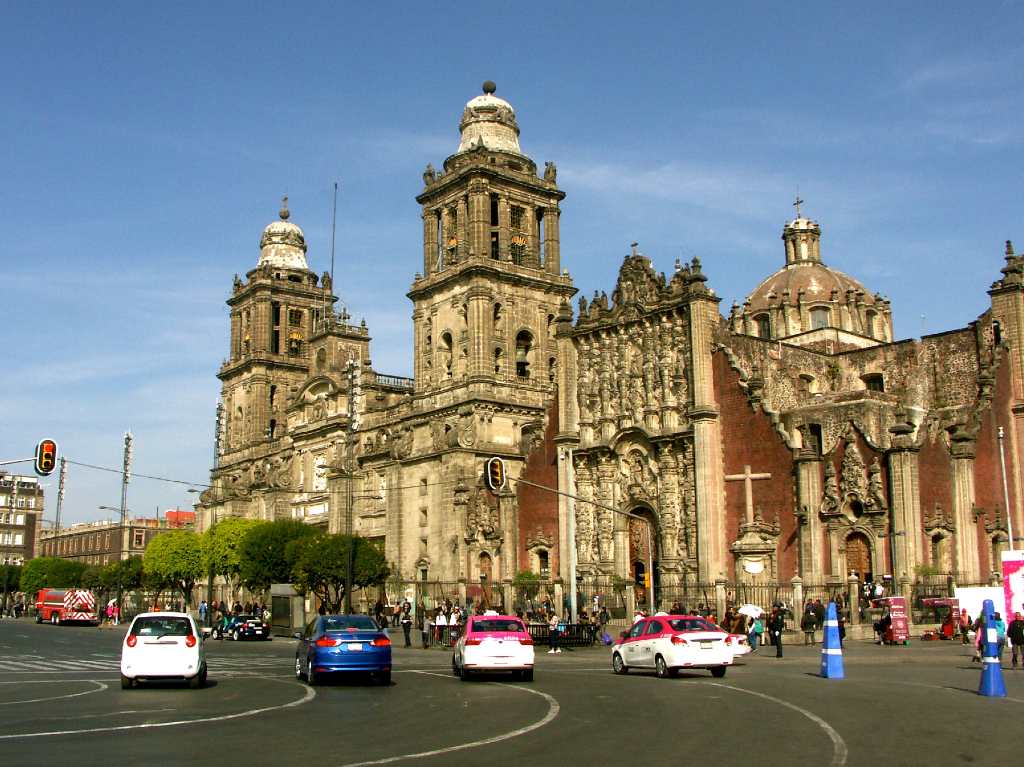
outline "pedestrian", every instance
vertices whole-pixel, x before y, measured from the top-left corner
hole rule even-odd
[[[815,632],[817,625],[817,617],[814,611],[813,605],[809,600],[806,604],[805,609],[801,618],[801,629],[804,633],[804,642],[805,646],[815,644]]]
[[[208,603],[203,599],[200,603],[198,610],[201,623],[205,624],[207,620],[208,612]]]
[[[407,649],[411,647],[411,630],[412,624],[411,607],[407,600],[402,607],[401,624],[403,630],[405,643],[404,645]]]
[[[975,631],[974,654],[972,657],[972,662],[982,663],[982,650],[984,642],[984,636],[986,624],[986,618],[984,613],[981,613],[972,625],[972,629]]]
[[[1018,654],[1024,659],[1024,621],[1020,612],[1015,612],[1014,617],[1007,628],[1007,638],[1011,646],[1012,660],[1011,659],[1012,667],[1016,668],[1018,664]]]
[[[560,622],[556,613],[552,610],[548,621],[549,629],[549,649],[548,654],[553,654],[562,652],[559,646],[560,634],[559,628]]]
[[[634,625],[645,617],[644,612],[640,608],[636,608],[633,615],[632,624]]]
[[[403,610],[403,603],[396,601],[392,611],[391,622],[392,627],[398,627],[400,624],[401,617]],[[405,604],[409,603],[406,600]]]
[[[1000,663],[1006,642],[1007,627],[999,612],[995,612],[994,615],[993,625],[997,632],[998,652],[998,656]]]
[[[116,601],[112,607],[112,614],[113,624],[116,626],[120,624],[121,610],[120,606]]]
[[[106,614],[106,622],[113,625],[113,602],[107,604],[105,612]]]
[[[756,652],[762,634],[764,630],[763,622],[760,616],[752,618],[748,638],[752,653]]]
[[[967,646],[970,637],[968,636],[972,623],[971,619],[966,609],[962,607],[959,617],[959,628],[962,644]]]
[[[769,620],[768,628],[776,648],[776,658],[783,658],[783,633],[785,626],[785,617],[782,608],[774,608]]]
[[[433,626],[432,619],[430,611],[424,608],[422,611],[422,625],[421,629],[422,637],[422,649],[428,649],[431,645]]]

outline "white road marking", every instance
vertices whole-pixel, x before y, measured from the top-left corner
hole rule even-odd
[[[710,681],[709,685],[748,694],[777,703],[799,713],[812,721],[824,730],[833,743],[833,757],[829,767],[841,767],[845,764],[848,757],[848,750],[844,740],[830,724],[812,712],[794,704],[776,697],[747,689]]]
[[[539,721],[521,728],[484,739],[428,751],[400,755],[374,760],[343,764],[339,767],[368,767],[372,765],[387,764],[405,760],[436,756],[496,743],[511,739],[538,729],[548,724],[558,715],[560,708],[558,701],[550,695],[530,688],[514,685],[501,685],[504,687],[518,690],[542,697],[549,703],[548,713]],[[448,674],[441,674],[423,671],[410,671],[414,673],[439,677],[455,681],[453,677]],[[489,684],[499,684],[494,682]]]
[[[108,732],[117,732],[144,729],[151,729],[225,721],[253,716],[271,711],[281,710],[300,706],[313,700],[316,696],[316,689],[304,685],[305,692],[303,697],[294,701],[284,704],[253,709],[237,713],[217,716],[167,722],[148,723],[69,730],[47,731],[0,735],[0,740],[24,739],[51,736],[74,735],[90,734]]]
[[[83,680],[83,681],[97,686],[93,689],[76,693],[32,699],[17,700],[0,702],[0,706],[34,703],[62,699],[78,697],[109,689],[107,684],[93,680]],[[35,682],[32,680],[27,680],[22,684],[41,683],[46,682]]]

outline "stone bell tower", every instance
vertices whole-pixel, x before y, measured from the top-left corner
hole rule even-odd
[[[515,112],[509,103],[495,95],[495,84],[484,82],[483,94],[467,102],[460,124],[461,139],[457,152],[445,160],[442,172],[428,165],[423,175],[425,187],[416,200],[421,204],[424,227],[423,273],[417,275],[409,295],[415,305],[415,374],[417,392],[463,386],[511,393],[513,389],[547,390],[554,381],[557,363],[554,323],[560,304],[575,292],[568,275],[561,274],[559,247],[559,203],[565,195],[557,186],[555,165],[547,162],[541,177],[533,160],[521,152]]]

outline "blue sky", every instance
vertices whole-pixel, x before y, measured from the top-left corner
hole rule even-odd
[[[566,195],[561,222],[563,261],[583,294],[610,289],[631,240],[665,272],[677,257],[699,256],[725,310],[784,262],[780,234],[797,190],[823,229],[822,258],[891,298],[899,338],[963,326],[984,312],[1006,239],[1021,239],[1022,97],[1022,3],[697,4],[521,3],[506,5],[311,3],[0,4],[5,37],[0,62],[5,73],[0,125],[6,327],[0,461],[30,455],[37,438],[52,435],[72,460],[118,467],[123,432],[134,432],[136,472],[207,482],[220,363],[228,349],[227,299],[233,276],[256,265],[259,235],[288,193],[294,221],[305,229],[312,269],[329,267],[331,188],[340,180],[336,274],[341,297],[370,327],[376,369],[405,376],[411,372],[411,306],[404,295],[421,260],[420,173],[456,150],[461,109],[489,78],[516,108],[523,149],[539,163],[554,160]],[[102,519],[120,499],[118,476],[72,466],[63,519]],[[139,479],[129,489],[129,507],[139,516],[191,502],[184,487]],[[47,518],[54,516],[56,480],[49,479]]]

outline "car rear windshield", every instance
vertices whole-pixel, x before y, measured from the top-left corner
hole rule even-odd
[[[478,632],[525,632],[523,624],[516,620],[486,619],[482,620],[478,619],[473,621],[472,630]]]
[[[329,617],[325,619],[324,630],[329,631],[362,630],[380,630],[370,617],[366,616],[353,615],[351,616]]]
[[[676,631],[717,631],[718,629],[707,621],[700,619],[673,619],[668,621],[672,629]]]
[[[170,618],[146,617],[137,619],[132,627],[131,634],[139,636],[188,636],[192,634],[191,622],[184,618]]]

